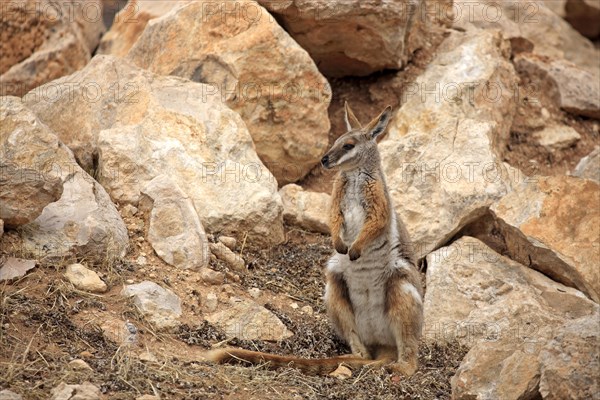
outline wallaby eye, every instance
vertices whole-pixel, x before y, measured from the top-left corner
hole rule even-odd
[[[344,144],[343,147],[344,150],[352,150],[355,146],[355,145],[348,143],[346,144]]]

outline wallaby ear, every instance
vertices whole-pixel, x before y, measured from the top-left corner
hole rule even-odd
[[[351,109],[347,101],[345,101],[344,109],[345,111],[344,117],[346,125],[347,131],[351,131],[353,130],[362,128],[361,124]]]
[[[368,125],[366,129],[367,135],[372,139],[378,139],[378,137],[383,137],[382,133],[384,132],[391,118],[392,112],[392,106],[387,106],[383,112],[377,117],[372,120]]]

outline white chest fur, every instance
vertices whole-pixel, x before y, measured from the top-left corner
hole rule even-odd
[[[362,204],[363,195],[359,179],[351,176],[348,181],[345,193],[341,205],[344,221],[341,237],[344,242],[349,246],[355,240],[364,224],[366,214]]]
[[[355,320],[358,334],[364,344],[369,345],[383,345],[392,346],[396,344],[387,318],[385,314],[385,303],[386,299],[385,288],[385,278],[377,276],[384,271],[372,271],[368,274],[360,275],[347,271],[346,278],[350,297],[355,315]]]

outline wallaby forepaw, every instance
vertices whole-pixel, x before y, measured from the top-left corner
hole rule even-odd
[[[354,261],[360,258],[361,254],[360,250],[354,247],[351,247],[348,253],[350,261]]]
[[[339,239],[334,242],[334,247],[336,252],[340,254],[347,254],[348,252],[348,247]]]

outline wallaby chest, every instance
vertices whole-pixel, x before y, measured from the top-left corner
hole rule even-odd
[[[344,220],[341,235],[342,240],[347,244],[351,244],[356,238],[360,232],[365,221],[366,216],[365,205],[364,190],[365,180],[360,178],[359,174],[349,174],[346,178],[347,180],[341,202],[341,209]]]

